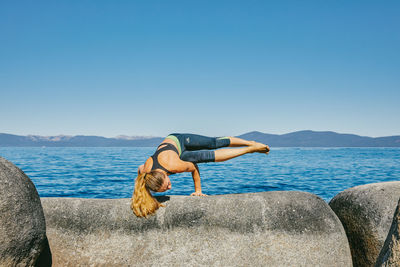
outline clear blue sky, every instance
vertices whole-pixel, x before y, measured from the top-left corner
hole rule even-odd
[[[327,130],[371,136],[400,135],[400,1],[194,1],[0,1],[0,132],[18,134],[59,135],[100,135],[108,137],[120,135],[142,135],[163,136],[171,132],[191,132],[208,135],[238,135],[252,130],[280,134],[300,130]]]

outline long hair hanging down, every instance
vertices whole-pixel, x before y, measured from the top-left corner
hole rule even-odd
[[[164,181],[164,175],[157,171],[152,171],[148,173],[142,173],[138,175],[135,182],[135,186],[132,198],[131,204],[131,208],[136,216],[141,217],[146,217],[154,213],[160,207],[164,207],[164,205],[158,202],[151,194],[150,190],[157,191],[162,185]]]

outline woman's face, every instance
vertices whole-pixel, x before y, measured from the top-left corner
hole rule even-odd
[[[159,188],[158,192],[163,192],[167,190],[171,189],[171,183],[168,175],[165,175],[164,181],[163,185]]]

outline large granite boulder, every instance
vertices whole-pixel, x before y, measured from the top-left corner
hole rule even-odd
[[[385,266],[400,266],[400,198],[394,215],[392,224],[388,235],[375,265],[376,267]]]
[[[41,198],[47,225],[47,232],[55,266],[196,266],[200,265],[207,266],[352,266],[350,250],[342,224],[326,202],[312,194],[301,192],[264,192],[258,193],[201,197],[179,196],[168,196],[158,198],[167,206],[158,210],[156,214],[148,219],[135,217],[130,209],[130,199],[84,199],[62,198]]]
[[[353,262],[354,266],[374,266],[378,256],[387,236],[392,223],[393,216],[400,194],[400,182],[386,182],[382,183],[377,183],[358,186],[345,190],[334,197],[329,204],[342,222],[348,238],[352,254]]]
[[[10,162],[0,156],[0,266],[30,266],[39,265],[43,266],[50,265],[49,258],[45,259],[50,253],[46,236],[45,220],[39,196],[33,183],[22,171]]]

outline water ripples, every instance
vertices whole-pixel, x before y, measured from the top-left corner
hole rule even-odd
[[[249,154],[226,162],[216,163],[200,164],[203,192],[210,195],[270,191],[293,190],[310,192],[318,195],[328,201],[335,195],[346,188],[368,183],[400,180],[400,148],[273,148],[268,156],[260,154]],[[20,167],[33,181],[41,197],[122,198],[127,198],[131,196],[138,166],[144,163],[148,156],[152,154],[155,148],[9,148],[0,148],[0,155]],[[165,193],[158,193],[155,195],[187,195],[193,192],[193,185],[192,178],[190,173],[171,175],[172,189]]]

